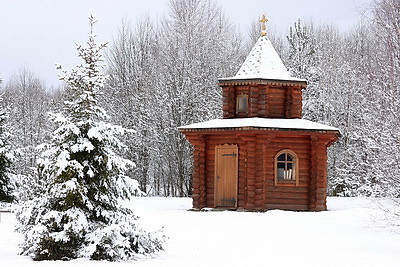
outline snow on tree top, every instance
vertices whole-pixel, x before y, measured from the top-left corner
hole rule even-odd
[[[296,129],[298,130],[321,131],[331,131],[336,132],[340,134],[340,130],[337,128],[318,123],[303,119],[279,119],[263,118],[256,117],[252,118],[246,118],[224,119],[217,119],[204,122],[196,123],[180,127],[178,129],[183,131],[188,130],[208,129],[217,128],[264,128],[290,130]]]
[[[219,80],[227,80],[250,79],[259,79],[278,80],[301,81],[305,81],[305,80],[297,78],[292,77],[289,72],[284,65],[281,59],[274,48],[267,36],[261,36],[256,43],[249,54],[237,73],[234,77],[221,79]]]

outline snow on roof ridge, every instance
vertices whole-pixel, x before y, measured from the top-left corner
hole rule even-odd
[[[304,81],[306,80],[296,78],[291,76],[289,72],[284,65],[281,59],[276,51],[267,36],[261,36],[257,41],[251,51],[235,76],[228,79],[262,79],[281,80]]]

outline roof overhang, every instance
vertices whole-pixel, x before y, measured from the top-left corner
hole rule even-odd
[[[258,130],[293,131],[313,132],[328,133],[326,132],[334,133],[338,138],[342,135],[338,128],[333,127],[303,119],[283,119],[261,118],[256,117],[254,118],[245,118],[223,119],[218,119],[182,126],[177,129],[181,132],[210,132],[232,130],[243,131]]]
[[[301,86],[302,88],[306,88],[307,84],[307,80],[301,79],[297,79],[297,78],[292,80],[278,79],[255,78],[245,78],[247,79],[231,77],[233,78],[222,78],[218,79],[218,85],[220,86],[233,85],[260,85],[258,84],[273,85],[294,86]]]

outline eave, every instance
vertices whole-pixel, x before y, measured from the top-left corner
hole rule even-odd
[[[275,128],[251,127],[237,127],[235,128],[206,128],[200,129],[202,128],[192,129],[177,129],[182,133],[187,133],[210,134],[220,134],[223,132],[229,134],[240,132],[245,133],[251,133],[256,134],[254,133],[262,134],[262,132],[266,132],[295,133],[301,135],[309,135],[310,133],[331,134],[335,135],[336,137],[340,137],[341,135],[340,131],[317,130],[311,129],[307,129]]]
[[[217,81],[219,86],[240,85],[269,85],[278,86],[276,85],[283,86],[299,86],[303,88],[307,88],[307,81],[305,80],[300,79],[290,80],[272,79],[258,78],[248,78],[246,79],[238,78],[232,77],[234,78],[221,78]]]

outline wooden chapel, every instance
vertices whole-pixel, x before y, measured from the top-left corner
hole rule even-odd
[[[302,119],[302,91],[307,85],[306,80],[291,77],[267,36],[265,30],[266,17],[262,18],[262,34],[236,75],[232,77],[218,79],[223,92],[223,118],[179,127],[179,129],[193,146],[193,209],[212,208],[256,210],[280,209],[291,210],[318,211],[326,210],[327,172],[327,149],[340,135],[339,129]]]

